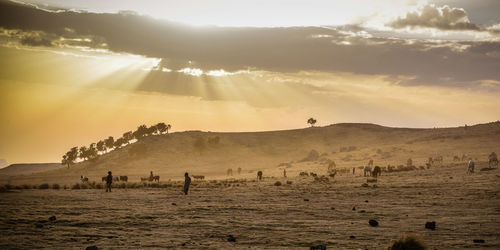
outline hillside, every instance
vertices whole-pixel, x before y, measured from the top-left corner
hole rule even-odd
[[[465,154],[480,161],[486,161],[488,155],[493,151],[500,152],[500,122],[496,122],[466,127],[426,129],[393,128],[370,124],[337,124],[324,127],[316,127],[293,130],[261,132],[225,133],[190,131],[151,136],[141,139],[140,141],[100,156],[96,159],[72,165],[70,169],[64,168],[9,179],[12,183],[43,182],[74,183],[82,175],[89,176],[91,181],[98,181],[110,170],[116,175],[127,175],[131,181],[138,181],[140,176],[147,176],[150,171],[160,175],[162,180],[181,179],[185,170],[192,174],[203,175],[210,179],[225,178],[227,169],[232,168],[235,175],[238,168],[242,168],[241,178],[253,178],[256,170],[263,170],[266,175],[280,176],[284,167],[277,167],[281,163],[290,163],[287,169],[289,176],[295,176],[301,171],[312,171],[324,174],[329,161],[335,161],[337,168],[350,168],[364,165],[372,158],[376,164],[381,166],[406,164],[406,160],[411,157],[415,166],[424,165],[428,157],[444,156],[444,163],[452,163],[454,155],[461,156]],[[143,143],[147,152],[141,156],[131,156],[128,151],[136,143]],[[319,156],[306,161],[301,161],[313,150],[317,151]],[[195,148],[196,140],[202,140],[205,147]],[[218,137],[218,143],[208,143],[209,139],[213,140]]]
[[[24,163],[22,164],[12,164],[4,168],[0,169],[0,175],[12,176],[19,175],[28,175],[30,174],[44,172],[56,169],[60,169],[62,167],[61,164],[57,163]]]

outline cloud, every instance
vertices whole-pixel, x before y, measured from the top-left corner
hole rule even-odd
[[[46,39],[51,39],[51,44],[60,44],[61,38],[94,48],[105,48],[113,52],[121,52],[162,59],[162,67],[177,73],[184,69],[199,69],[204,72],[223,70],[229,73],[248,69],[275,72],[319,71],[330,72],[350,72],[358,74],[386,75],[400,79],[397,83],[403,85],[433,85],[463,87],[475,87],[478,82],[486,80],[500,81],[500,60],[495,52],[500,50],[500,41],[452,41],[448,42],[374,37],[358,26],[347,26],[334,28],[318,27],[277,27],[273,28],[195,27],[133,14],[113,14],[83,13],[68,11],[50,12],[12,3],[0,2],[0,27],[9,30],[19,30],[23,32],[44,32]],[[429,25],[443,28],[464,29],[475,29],[475,25],[467,25],[468,20],[461,9],[442,8],[436,13],[429,11],[434,18]],[[415,19],[420,20],[422,14],[418,14]]]
[[[392,27],[397,28],[404,28],[408,27],[412,28],[416,27],[427,28],[434,28],[442,30],[481,30],[477,25],[470,22],[466,11],[461,8],[451,8],[448,6],[439,7],[431,4],[425,6],[418,10],[407,13],[405,17],[400,17],[389,25]]]

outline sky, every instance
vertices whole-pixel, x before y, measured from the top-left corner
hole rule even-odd
[[[196,130],[237,132],[292,129],[307,127],[307,118],[314,117],[320,126],[346,122],[363,122],[395,127],[444,127],[469,125],[500,120],[500,0],[377,0],[328,1],[312,0],[239,1],[229,0],[143,0],[36,0],[14,1],[0,0],[0,158],[10,163],[29,162],[58,162],[70,147],[88,145],[110,136],[118,137],[142,124],[151,125],[161,122],[172,124],[172,131]]]

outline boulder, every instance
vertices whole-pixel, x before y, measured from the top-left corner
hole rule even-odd
[[[370,219],[369,221],[369,225],[373,227],[377,227],[379,225],[378,221],[374,220],[375,219]]]
[[[427,229],[435,230],[436,226],[436,222],[434,221],[430,222],[426,222],[425,227]]]

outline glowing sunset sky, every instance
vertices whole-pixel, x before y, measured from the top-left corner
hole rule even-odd
[[[142,124],[171,123],[173,131],[193,130],[216,131],[254,131],[287,129],[305,127],[307,118],[315,117],[320,125],[344,122],[366,122],[399,127],[437,127],[481,123],[500,120],[500,0],[438,0],[434,1],[402,0],[303,1],[167,0],[134,1],[130,0],[27,0],[23,1],[0,1],[0,158],[10,162],[57,162],[70,147],[90,144],[111,135],[116,137]]]

